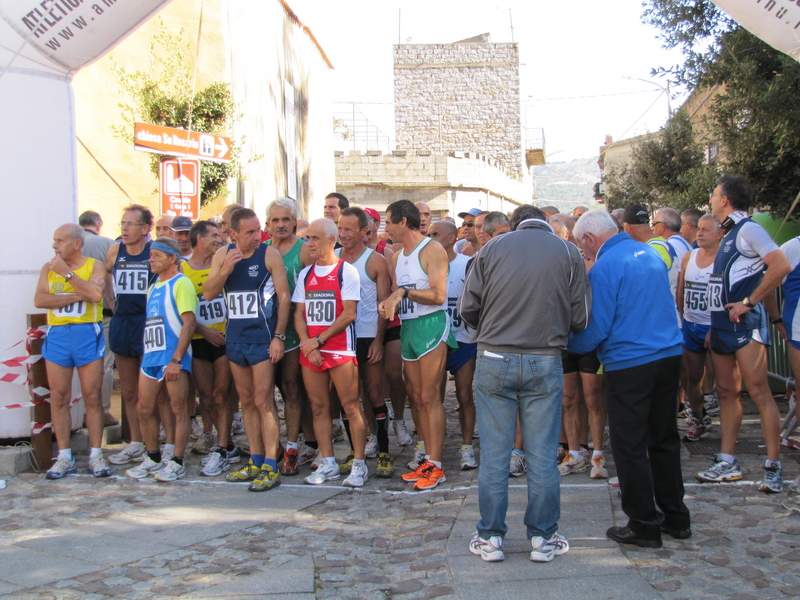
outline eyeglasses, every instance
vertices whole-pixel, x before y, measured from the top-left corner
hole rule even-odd
[[[660,221],[653,221],[650,226],[653,227],[654,227],[659,224],[661,224],[664,222]]]
[[[467,222],[462,224],[462,227],[466,227],[470,228],[474,227],[474,222]]]
[[[127,221],[123,221],[119,223],[121,227],[131,227],[144,225],[144,223],[139,222]]]

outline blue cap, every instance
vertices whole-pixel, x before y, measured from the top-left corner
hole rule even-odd
[[[473,216],[477,216],[482,210],[478,208],[471,208],[471,209],[465,212],[458,213],[458,217],[463,219],[466,215]]]
[[[189,231],[192,226],[192,222],[190,218],[186,216],[176,216],[173,220],[171,227],[172,231]]]

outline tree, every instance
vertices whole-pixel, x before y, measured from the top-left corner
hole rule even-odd
[[[137,71],[131,74],[114,61],[113,68],[122,90],[131,101],[119,105],[122,110],[123,126],[111,126],[114,134],[130,143],[133,143],[133,125],[137,121],[219,135],[225,135],[233,118],[234,108],[228,83],[214,83],[194,94],[187,60],[189,45],[182,42],[183,28],[176,34],[171,31],[160,20],[160,31],[155,37],[151,45],[150,67],[147,72]],[[227,180],[236,176],[239,167],[238,158],[239,145],[231,143],[231,161],[227,163],[201,161],[201,205],[226,192]],[[151,153],[151,170],[157,176],[161,155]]]
[[[684,111],[678,111],[664,128],[659,137],[647,140],[633,148],[631,165],[609,170],[607,177],[608,188],[607,206],[611,210],[635,203],[645,205],[652,213],[656,208],[670,206],[680,211],[690,208],[698,208],[707,205],[709,193],[717,173],[715,166],[704,164],[704,153],[700,145],[695,142],[691,121]]]
[[[796,102],[800,85],[800,64],[789,56],[771,47],[726,17],[709,0],[649,0],[643,19],[661,29],[665,47],[682,49],[685,59],[682,65],[659,69],[656,73],[666,73],[693,89],[719,87],[703,125],[707,129],[709,137],[720,142],[720,169],[736,173],[750,179],[756,193],[756,204],[779,214],[786,213],[800,189],[800,103]]]

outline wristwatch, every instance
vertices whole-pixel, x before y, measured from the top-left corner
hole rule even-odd
[[[319,348],[323,347],[325,344],[326,343],[322,341],[320,337],[320,335],[317,335],[315,339],[316,339]]]
[[[404,287],[403,288],[403,298],[406,299],[408,298],[410,292],[410,288]]]
[[[181,360],[173,357],[170,362],[175,364],[179,365],[181,364]]]
[[[783,321],[782,317],[779,317],[775,319],[770,319],[771,324],[775,325],[783,323]]]
[[[70,281],[74,276],[74,272],[70,271],[64,277],[66,281]]]
[[[277,334],[277,332],[274,336],[274,338],[284,342],[286,341],[286,335],[284,334]]]
[[[742,302],[743,305],[748,308],[752,308],[755,306],[754,304],[750,302],[750,300],[749,296],[743,299]]]

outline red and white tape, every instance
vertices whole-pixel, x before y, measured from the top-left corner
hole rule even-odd
[[[52,423],[39,423],[31,422],[31,435],[37,434],[41,433],[47,429],[52,429]]]
[[[0,410],[6,409],[25,408],[29,408],[45,404],[49,404],[51,402],[50,399],[44,399],[44,400],[0,406]],[[70,408],[77,404],[82,398],[82,396],[77,396],[70,401],[69,408]],[[42,390],[45,390],[49,395],[49,390],[46,390],[46,388],[36,388]],[[45,395],[40,393],[39,393],[40,396]]]
[[[45,336],[48,328],[48,326],[27,329],[26,339],[18,342],[1,352],[6,352],[11,350],[24,343],[25,347],[29,354],[27,355],[14,357],[0,361],[0,382],[9,383],[19,385],[26,385],[29,379],[28,374],[31,365],[42,359],[41,355],[30,355],[30,345],[31,341]],[[25,368],[27,372],[23,373],[15,372],[9,369],[20,369]]]

